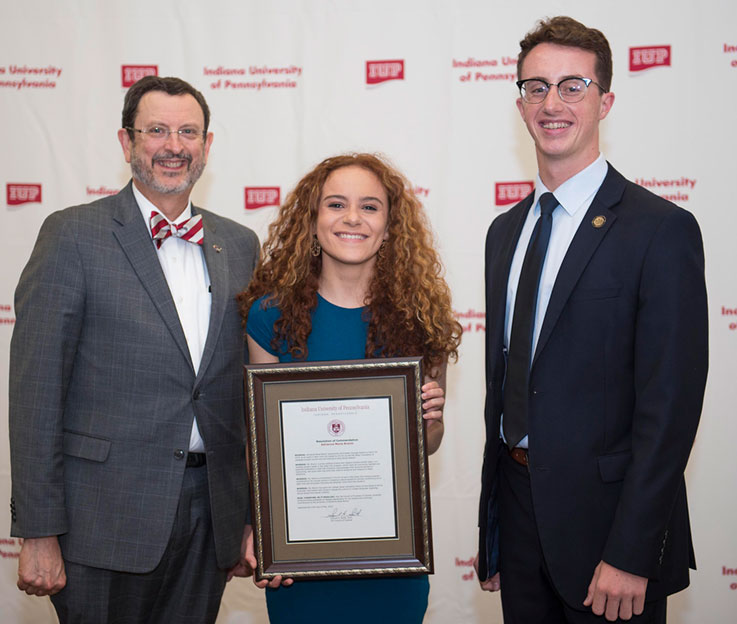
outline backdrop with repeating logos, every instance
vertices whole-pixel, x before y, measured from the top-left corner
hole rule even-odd
[[[454,308],[465,330],[459,363],[449,369],[445,441],[430,461],[435,561],[426,623],[501,622],[499,596],[480,592],[473,571],[483,427],[484,345],[483,242],[489,222],[531,191],[537,170],[532,143],[516,111],[516,60],[519,39],[545,15],[567,14],[604,31],[613,46],[615,106],[602,125],[602,152],[625,176],[695,213],[704,233],[710,303],[711,365],[702,422],[687,472],[698,571],[692,574],[691,588],[670,600],[670,623],[732,622],[737,608],[737,453],[733,452],[737,434],[737,278],[737,212],[725,192],[736,175],[737,3],[722,0],[634,2],[457,0],[375,0],[371,2],[222,0],[101,3],[90,0],[26,0],[22,3],[2,0],[3,35],[0,39],[0,104],[3,120],[0,180],[3,243],[0,256],[0,503],[0,621],[21,624],[56,621],[48,599],[31,598],[14,589],[19,541],[9,537],[9,470],[7,424],[8,348],[14,322],[13,292],[43,219],[53,211],[117,192],[130,177],[116,137],[125,89],[144,74],[179,75],[203,91],[211,108],[214,139],[208,166],[193,195],[194,202],[253,228],[263,238],[280,202],[304,173],[326,156],[349,151],[383,152],[407,175],[429,214],[452,288]],[[263,596],[248,579],[229,583],[217,623],[266,622]]]

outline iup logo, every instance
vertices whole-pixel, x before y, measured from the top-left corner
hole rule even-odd
[[[18,205],[26,203],[41,203],[42,199],[42,188],[41,184],[22,184],[8,183],[6,187],[7,205]]]
[[[329,434],[335,437],[339,437],[343,435],[345,431],[345,424],[341,420],[337,419],[333,419],[328,423],[327,428]]]
[[[258,209],[267,206],[276,206],[280,205],[280,187],[245,187],[245,210],[251,210]]]
[[[123,65],[121,70],[122,76],[122,86],[126,89],[145,76],[158,76],[158,65]]]
[[[404,80],[404,60],[388,60],[384,61],[366,61],[366,84],[370,85],[392,80]]]
[[[502,206],[517,203],[529,195],[533,190],[535,184],[531,181],[522,181],[518,182],[499,182],[495,184],[495,206]]]
[[[662,46],[630,47],[630,55],[629,68],[631,72],[636,72],[655,67],[671,65],[671,45],[664,45]]]

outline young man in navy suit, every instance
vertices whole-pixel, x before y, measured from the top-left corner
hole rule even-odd
[[[565,16],[542,21],[521,43],[517,106],[535,145],[539,173],[534,193],[491,223],[486,241],[486,445],[482,478],[478,571],[482,589],[500,590],[506,624],[586,623],[604,621],[665,622],[667,596],[686,587],[694,564],[685,489],[684,472],[699,420],[707,371],[707,308],[702,241],[697,222],[689,213],[623,178],[599,151],[599,124],[613,108],[611,49],[603,34]]]

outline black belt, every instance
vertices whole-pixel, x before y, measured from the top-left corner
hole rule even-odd
[[[200,467],[206,464],[206,453],[188,452],[186,460],[186,467]]]

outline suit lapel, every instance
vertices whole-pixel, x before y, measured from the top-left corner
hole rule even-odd
[[[163,319],[164,323],[186,360],[192,365],[188,347],[170,291],[145,222],[142,217],[129,183],[117,197],[118,205],[113,218],[115,222],[113,233],[146,291]]]
[[[198,380],[202,378],[213,356],[220,333],[227,304],[230,295],[229,278],[227,267],[228,249],[221,235],[217,232],[215,224],[209,214],[193,207],[193,212],[202,214],[204,234],[203,250],[211,285],[211,308],[208,332],[198,372]]]
[[[534,192],[509,214],[509,222],[504,229],[499,232],[492,244],[499,244],[498,260],[492,263],[490,284],[494,287],[486,289],[491,298],[487,303],[488,309],[492,311],[489,317],[492,326],[487,331],[494,347],[493,341],[501,340],[500,347],[504,343],[504,321],[506,312],[509,272],[521,231],[534,198]]]
[[[625,185],[625,179],[609,163],[609,171],[578,229],[571,243],[558,272],[537,343],[533,364],[547,343],[559,318],[579,279],[597,248],[606,235],[616,219],[616,213],[610,209],[621,200]],[[594,224],[596,217],[604,217],[605,221],[602,225]]]

